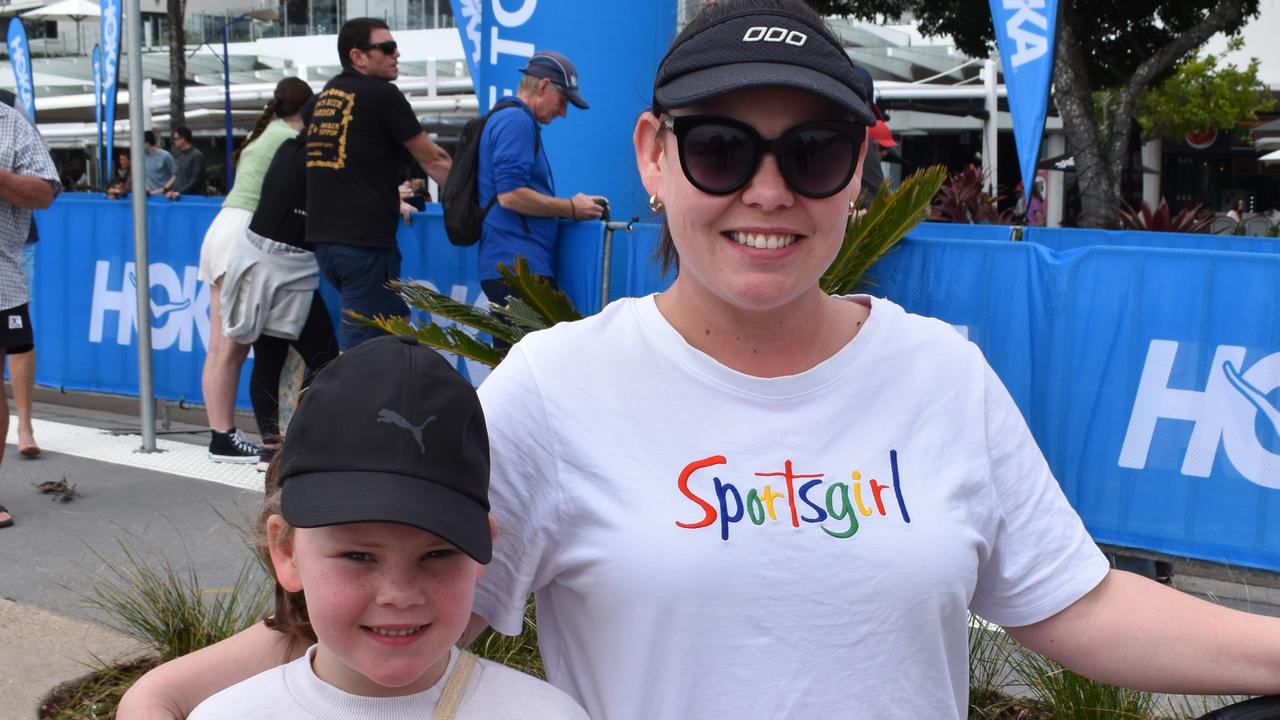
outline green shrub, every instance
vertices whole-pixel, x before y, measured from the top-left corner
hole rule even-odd
[[[178,657],[219,641],[259,621],[268,611],[271,595],[257,559],[246,561],[232,587],[225,591],[210,592],[203,588],[194,568],[179,573],[166,559],[156,568],[142,561],[132,549],[120,543],[125,561],[117,565],[94,552],[106,566],[109,576],[96,586],[85,600],[87,605],[104,613],[108,626],[143,643],[163,661]]]

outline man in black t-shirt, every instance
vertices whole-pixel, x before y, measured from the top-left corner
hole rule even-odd
[[[363,315],[408,316],[408,308],[399,297],[384,286],[387,280],[399,277],[401,257],[395,239],[399,213],[399,172],[401,156],[406,149],[431,178],[443,184],[451,163],[449,156],[427,137],[405,97],[391,81],[398,77],[398,51],[387,24],[377,19],[359,18],[346,21],[338,35],[338,50],[344,70],[319,94],[312,122],[307,126],[307,240],[315,244],[320,271],[341,293],[343,309],[352,309]],[[339,346],[346,352],[380,331],[344,321],[339,332]]]

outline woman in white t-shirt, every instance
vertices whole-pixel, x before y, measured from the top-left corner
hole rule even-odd
[[[598,315],[523,338],[480,388],[494,461],[490,500],[501,531],[477,594],[469,639],[487,623],[508,634],[520,630],[525,597],[536,594],[540,643],[549,678],[600,720],[666,718],[965,717],[967,697],[967,620],[969,610],[1003,626],[1025,645],[1106,682],[1167,691],[1280,692],[1280,622],[1212,606],[1134,575],[1112,572],[1062,494],[1017,409],[977,349],[948,326],[869,296],[830,297],[818,282],[838,250],[856,197],[867,126],[874,122],[867,89],[839,41],[800,0],[722,0],[705,8],[677,37],[657,73],[652,111],[640,116],[633,133],[640,175],[669,230],[659,251],[679,274],[665,293],[615,302]],[[282,644],[259,626],[221,646],[149,674],[120,717],[133,720],[147,703],[175,716],[205,693],[261,669]]]

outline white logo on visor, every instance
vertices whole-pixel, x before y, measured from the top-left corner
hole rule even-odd
[[[783,27],[774,27],[756,26],[748,29],[743,37],[742,42],[770,42],[775,43],[780,42],[799,47],[804,45],[807,41],[807,35],[798,31]]]

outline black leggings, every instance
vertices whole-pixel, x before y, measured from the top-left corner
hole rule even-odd
[[[294,346],[304,362],[307,370],[303,385],[307,385],[316,371],[338,356],[339,350],[331,319],[318,289],[313,296],[308,316],[297,340],[288,340],[263,334],[252,344],[255,356],[251,374],[250,397],[259,432],[265,442],[275,442],[279,437],[279,386],[289,347]]]

